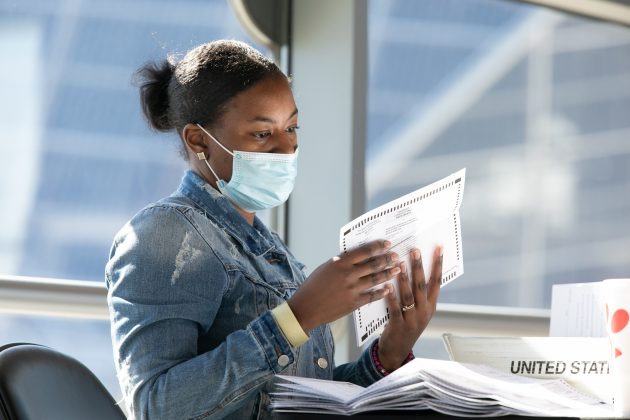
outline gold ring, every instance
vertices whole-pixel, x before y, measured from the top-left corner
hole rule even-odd
[[[415,303],[411,303],[413,304],[402,306],[401,308],[402,312],[404,312],[411,309],[415,307]]]

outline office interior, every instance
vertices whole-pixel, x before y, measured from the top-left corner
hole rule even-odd
[[[200,43],[224,37],[246,41],[271,56],[290,77],[300,114],[300,164],[296,188],[286,205],[258,215],[283,238],[309,271],[339,252],[339,227],[365,212],[465,167],[468,174],[461,214],[465,274],[442,290],[437,313],[413,350],[421,357],[447,358],[441,333],[483,336],[544,336],[548,335],[552,285],[594,281],[630,275],[630,0],[184,0],[176,1],[72,0],[1,0],[0,5],[0,93],[0,168],[0,344],[15,342],[41,343],[77,358],[92,370],[117,400],[121,398],[113,364],[103,271],[114,234],[140,208],[174,191],[187,165],[177,154],[177,137],[151,132],[142,118],[132,75],[144,62],[171,54],[177,57]],[[338,364],[353,359],[358,353],[350,316],[334,323]]]

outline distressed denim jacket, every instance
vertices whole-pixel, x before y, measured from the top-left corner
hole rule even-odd
[[[302,264],[297,261],[275,233],[270,232],[258,218],[250,226],[226,199],[194,172],[188,170],[175,194],[143,209],[128,222],[115,237],[105,275],[107,285],[115,365],[128,411],[135,419],[201,419],[228,418],[232,419],[271,418],[269,393],[272,389],[274,374],[280,374],[347,381],[366,386],[381,378],[366,349],[357,361],[336,367],[333,361],[334,345],[329,325],[324,325],[311,330],[309,340],[299,348],[292,347],[269,311],[288,299],[305,279]]]

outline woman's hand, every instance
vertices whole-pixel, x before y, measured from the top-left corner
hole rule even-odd
[[[399,274],[401,269],[396,265],[399,259],[398,254],[389,251],[392,244],[388,241],[375,241],[359,247],[342,255],[333,258],[320,266],[309,276],[305,282],[288,301],[290,307],[304,331],[308,333],[312,329],[319,325],[333,321],[351,312],[364,304],[380,299],[390,292],[389,288],[372,288]]]
[[[420,252],[417,248],[411,251],[411,282],[404,263],[400,263],[401,271],[398,277],[398,283],[400,295],[400,303],[393,290],[387,296],[387,303],[389,310],[390,318],[383,333],[379,339],[379,358],[384,368],[390,372],[401,366],[417,340],[428,324],[435,311],[440,289],[442,274],[442,257],[443,247],[437,246],[433,254],[433,263],[429,281],[426,283]]]

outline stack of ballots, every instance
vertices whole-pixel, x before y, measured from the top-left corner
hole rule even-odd
[[[604,418],[613,416],[612,407],[575,389],[562,380],[553,380],[522,377],[497,370],[488,366],[447,361],[417,358],[367,388],[349,383],[279,375],[275,390],[272,394],[272,408],[277,412],[302,412],[350,415],[373,410],[422,410],[429,409],[449,415],[467,417],[490,417],[514,414],[520,415]]]

